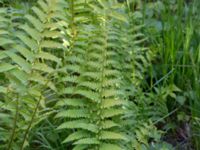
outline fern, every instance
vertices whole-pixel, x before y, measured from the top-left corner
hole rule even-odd
[[[122,107],[124,103],[122,96],[123,94],[116,85],[120,85],[120,76],[121,74],[115,65],[119,63],[112,58],[117,54],[115,51],[114,46],[110,46],[109,35],[110,31],[106,25],[110,23],[108,22],[104,25],[82,25],[76,24],[80,29],[84,28],[84,30],[79,30],[74,40],[71,51],[72,51],[66,58],[65,65],[60,73],[64,75],[61,82],[62,90],[61,88],[60,96],[64,98],[64,101],[59,101],[56,105],[64,107],[57,112],[56,118],[61,118],[63,123],[58,128],[58,130],[65,129],[78,129],[63,140],[65,142],[71,142],[75,145],[73,149],[100,149],[108,147],[111,145],[120,149],[122,149],[120,145],[116,141],[121,140],[127,141],[126,137],[119,129],[120,125],[119,123],[120,117],[125,111]],[[84,133],[84,135],[80,135],[80,133]],[[75,4],[73,9],[76,9]],[[92,6],[94,5],[88,4]],[[115,82],[115,84],[111,83]]]
[[[120,140],[124,136],[119,133],[105,131],[113,127],[117,127],[113,119],[112,125],[105,125],[108,119],[117,117],[124,112],[121,106],[123,103],[116,100],[119,104],[110,104],[110,107],[105,107],[103,102],[110,101],[112,102],[117,96],[117,90],[115,86],[109,85],[104,82],[103,83],[104,79],[108,81],[115,76],[113,70],[109,70],[110,65],[104,65],[109,58],[105,54],[107,51],[106,45],[102,45],[107,42],[97,44],[102,47],[99,49],[93,49],[92,44],[98,42],[92,40],[90,43],[90,41],[80,48],[84,48],[89,51],[84,51],[85,58],[75,52],[74,53],[83,61],[73,62],[80,66],[78,71],[76,68],[71,68],[67,74],[73,76],[69,78],[77,79],[75,80],[79,82],[70,82],[67,80],[65,80],[66,87],[61,94],[66,97],[66,101],[62,106],[68,106],[68,110],[64,110],[58,113],[55,117],[74,119],[78,120],[73,122],[66,122],[61,124],[57,129],[70,128],[78,128],[77,133],[82,132],[88,131],[87,136],[76,138],[74,144],[77,145],[74,149],[75,149],[81,145],[88,145],[87,148],[98,148],[102,142],[106,139],[113,140],[116,135],[118,135]],[[92,29],[91,34],[89,38],[96,39],[93,37],[99,36],[100,34],[97,29]],[[99,59],[94,58],[92,55],[96,53],[102,55]],[[68,141],[70,135],[63,141]],[[73,97],[73,101],[68,98],[69,97]],[[101,40],[105,39],[103,34]],[[57,105],[61,106],[61,101]],[[76,45],[75,43],[74,52],[76,49]],[[98,76],[97,78],[93,78],[93,76]],[[76,134],[76,132],[71,134],[73,135]],[[69,57],[69,61],[71,60],[70,56]],[[77,118],[83,118],[80,120]],[[66,64],[71,64],[69,62]],[[89,74],[86,76],[84,75]],[[104,73],[109,72],[110,73]]]
[[[0,53],[3,57],[0,58],[1,69],[1,74],[5,76],[9,81],[8,83],[4,83],[2,89],[6,89],[7,85],[11,90],[2,90],[5,95],[2,102],[3,108],[0,112],[10,111],[8,118],[13,118],[9,124],[8,122],[3,130],[4,133],[9,133],[8,129],[12,131],[10,135],[5,135],[9,138],[3,138],[2,148],[13,149],[22,149],[28,145],[27,141],[31,128],[43,119],[42,108],[46,109],[45,102],[45,90],[49,89],[56,91],[52,78],[55,78],[56,68],[61,64],[61,60],[56,55],[56,53],[51,51],[53,49],[64,49],[62,41],[61,27],[65,27],[58,25],[63,21],[65,15],[64,10],[65,2],[61,0],[57,1],[52,0],[48,1],[39,0],[37,6],[32,7],[33,13],[24,16],[26,22],[25,24],[19,23],[19,26],[11,29],[17,33],[13,35],[10,34],[5,35],[4,39],[8,36],[13,40],[0,44],[6,50]],[[51,34],[56,36],[54,37],[50,37]],[[7,19],[5,17],[3,21]],[[5,26],[5,23],[1,24]],[[6,67],[8,69],[2,69]]]
[[[138,100],[133,98],[139,90],[139,86],[144,78],[145,71],[153,57],[153,53],[143,45],[147,40],[141,31],[143,25],[134,18],[131,14],[126,15],[124,6],[113,0],[100,0],[96,1],[90,0],[38,0],[37,4],[29,10],[30,13],[22,17],[16,18],[14,10],[8,13],[8,9],[0,8],[0,79],[0,100],[0,149],[6,149],[10,150],[30,148],[33,142],[30,138],[35,138],[35,135],[30,134],[39,123],[44,123],[44,119],[49,119],[53,126],[57,127],[55,131],[62,140],[59,145],[70,145],[70,149],[77,150],[89,150],[132,149],[133,139],[141,143],[145,143],[139,135],[146,135],[146,131],[147,125],[138,129],[137,127],[142,124],[137,122],[142,109],[133,103]],[[48,118],[50,114],[55,114],[55,118]],[[130,129],[133,134],[128,134]],[[38,135],[43,138],[43,134]]]
[[[134,13],[130,13],[128,17],[129,17],[129,23],[126,29],[121,28],[121,35],[122,37],[120,41],[118,41],[122,43],[122,47],[125,51],[120,51],[118,52],[121,57],[118,61],[121,62],[121,70],[125,73],[123,77],[123,88],[125,93],[125,97],[128,101],[126,107],[127,110],[125,115],[123,117],[124,121],[123,124],[123,128],[127,134],[129,141],[126,145],[126,149],[134,149],[138,150],[144,147],[149,148],[149,139],[152,138],[152,140],[158,141],[161,135],[160,131],[157,130],[154,124],[150,123],[155,119],[156,114],[150,114],[155,112],[155,107],[151,107],[150,105],[152,102],[149,97],[147,93],[144,93],[141,85],[145,83],[145,74],[149,65],[155,56],[155,52],[145,46],[148,44],[144,34],[142,30],[144,26],[135,16]],[[145,123],[147,119],[151,121],[149,122]],[[155,100],[154,98],[153,104]]]

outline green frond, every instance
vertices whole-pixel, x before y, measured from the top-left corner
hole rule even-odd
[[[98,139],[94,138],[84,138],[79,140],[73,143],[76,145],[83,145],[81,144],[86,145],[84,144],[88,145],[95,144],[95,145],[98,144],[100,144],[100,141]]]
[[[106,99],[102,100],[102,104],[101,108],[108,108],[116,106],[118,106],[126,104],[126,101],[117,99],[112,98],[114,99]]]
[[[121,80],[119,79],[113,78],[115,79],[110,78],[112,79],[105,79],[102,84],[104,84],[101,86],[106,87],[107,87],[115,85],[119,85],[121,82]]]
[[[100,134],[100,139],[107,140],[127,140],[127,138],[121,133],[114,132],[108,131],[102,131]]]
[[[124,150],[122,148],[115,144],[112,144],[105,143],[101,144],[101,145],[99,150],[112,150],[110,149],[119,150]]]
[[[54,82],[49,81],[38,73],[35,73],[31,74],[31,75],[29,80],[32,81],[36,82],[41,85],[47,86],[48,87],[54,91],[56,91],[56,88],[54,84],[52,83]]]
[[[15,75],[16,79],[18,79],[22,84],[27,85],[28,83],[28,76],[26,72],[22,71],[17,68],[10,71],[10,72],[14,77]]]
[[[100,100],[99,94],[91,91],[85,90],[78,90],[74,92],[76,93],[74,94],[78,94],[85,97],[86,98],[87,98],[95,102],[99,102]]]
[[[103,129],[107,129],[115,127],[117,127],[121,126],[113,121],[107,120],[103,122],[102,123],[101,125]]]
[[[39,52],[36,56],[36,58],[41,59],[47,60],[51,60],[51,61],[55,62],[60,65],[61,63],[61,59],[56,56],[51,54],[51,53],[40,51],[42,52]]]
[[[69,135],[63,142],[64,143],[77,140],[80,139],[85,138],[90,136],[87,131],[79,131],[75,132]]]
[[[63,69],[66,69],[73,72],[80,73],[81,72],[81,69],[79,65],[76,65],[74,64],[74,65],[67,65],[67,67],[63,68]],[[62,69],[62,68],[61,69]]]
[[[17,18],[13,9],[11,7],[9,14],[6,8],[4,12],[0,10],[0,35],[1,33],[0,46],[6,50],[0,52],[0,78],[6,81],[1,82],[1,93],[3,93],[1,102],[6,103],[7,112],[13,120],[3,127],[7,131],[11,132],[5,142],[0,144],[7,148],[3,149],[21,149],[29,146],[26,144],[31,129],[48,115],[50,110],[45,105],[47,90],[56,92],[56,88],[52,79],[56,68],[55,63],[60,65],[62,60],[58,58],[60,54],[56,53],[54,49],[58,47],[64,49],[62,40],[64,35],[58,34],[62,31],[60,27],[61,23],[59,18],[62,18],[62,22],[65,22],[64,17],[64,10],[62,5],[56,5],[63,0],[56,1],[52,0],[47,1],[43,0],[39,0],[39,5],[34,6],[31,12],[24,16],[20,16],[23,21],[14,21],[11,19]],[[52,41],[50,35],[56,34],[57,34],[55,39]],[[53,28],[49,29],[48,26],[50,23]],[[4,109],[0,111],[4,113]],[[54,7],[51,6],[55,3]],[[58,21],[60,24],[58,27]],[[45,42],[47,41],[51,41],[53,42]],[[49,44],[48,46],[44,44]],[[2,135],[1,130],[0,135]]]
[[[60,91],[60,95],[63,94],[61,95],[66,94],[75,94],[75,88],[73,87],[67,87],[69,88],[65,88],[61,90]]]
[[[83,59],[79,58],[81,57],[74,56],[70,56],[72,57],[68,57],[67,60],[68,61],[72,63],[83,63],[84,62]]]
[[[11,70],[17,67],[17,66],[9,64],[10,63],[1,63],[0,66],[0,73],[6,72]]]
[[[79,81],[78,82],[78,77],[74,76],[67,76],[62,78],[61,77],[61,82],[65,82],[78,83]]]
[[[40,148],[54,149],[54,146],[61,146],[58,148],[69,148],[75,150],[123,150],[130,142],[128,137],[133,138],[126,130],[127,125],[133,125],[137,114],[132,113],[138,111],[136,106],[131,108],[130,99],[135,99],[136,88],[139,83],[144,81],[144,74],[152,59],[154,54],[146,47],[141,45],[148,45],[146,36],[141,32],[143,25],[137,24],[131,14],[125,14],[125,5],[120,5],[116,0],[39,0],[32,8],[30,8],[27,14],[18,16],[11,8],[7,9],[0,9],[0,101],[0,119],[0,138],[0,149],[16,150],[28,149],[36,141]],[[137,130],[136,135],[136,140],[141,142],[147,131],[142,128]],[[45,130],[51,130],[52,134],[47,137],[41,133],[49,132]],[[52,141],[51,137],[55,135],[57,140]],[[40,145],[40,140],[45,141],[45,145]],[[32,142],[28,143],[29,139],[34,139],[39,138]],[[49,141],[53,142],[53,146],[49,145]],[[48,123],[50,128],[45,128]],[[53,132],[55,126],[58,128]],[[33,132],[37,132],[33,137]]]
[[[102,115],[101,116],[103,119],[112,117],[124,114],[125,112],[126,111],[122,109],[110,108],[108,109],[102,110]]]
[[[92,90],[96,90],[96,91],[100,89],[100,87],[101,87],[99,83],[86,81],[84,82],[80,82],[82,83],[78,84],[78,86],[82,86],[88,88]]]
[[[93,124],[91,124],[88,122],[84,120],[77,120],[73,121],[68,121],[64,123],[63,123],[56,129],[81,129],[90,131],[96,133],[98,130],[97,126]]]
[[[71,150],[84,150],[88,148],[88,146],[86,145],[77,145]]]
[[[0,86],[0,93],[5,93],[3,94],[7,93],[7,88],[6,88],[2,86]]]
[[[17,55],[14,53],[7,51],[4,53],[11,58],[13,62],[17,63],[20,67],[28,73],[32,72],[31,71],[31,65],[27,62],[21,57]]]
[[[41,21],[37,18],[33,16],[28,14],[28,15],[25,16],[25,17],[34,27],[36,29],[40,32],[44,29],[44,27]]]
[[[29,36],[25,35],[25,33],[19,32],[17,33],[16,34],[17,38],[19,38],[21,42],[29,48],[30,48],[30,50],[35,52],[36,51],[37,51],[39,47],[38,46],[37,42],[30,38]]]
[[[35,29],[30,27],[30,26],[26,24],[21,26],[20,25],[20,29],[22,29],[31,37],[36,41],[40,41],[42,37],[41,38],[41,33]]]
[[[43,72],[50,73],[50,74],[54,72],[55,72],[55,70],[47,65],[43,63],[35,63],[32,67],[33,70],[42,71]]]
[[[115,96],[123,95],[124,94],[120,91],[115,89],[108,89],[110,90],[106,90],[102,92],[102,96],[106,98],[112,97]]]
[[[65,99],[59,100],[56,105],[57,106],[61,107],[62,106],[79,106],[80,107],[87,106],[87,100],[85,99],[71,98],[67,98]]]
[[[92,61],[88,61],[87,63],[88,67],[96,69],[100,69],[101,67],[101,65],[97,62]]]
[[[106,76],[111,76],[109,77],[113,76],[117,76],[120,75],[120,72],[116,70],[107,69],[105,70],[104,71],[103,75]]]
[[[86,72],[82,74],[83,77],[87,77],[95,80],[99,80],[101,78],[102,74],[97,72]]]
[[[22,55],[27,59],[25,60],[31,61],[29,62],[33,62],[36,56],[35,56],[33,52],[28,50],[26,47],[19,45],[15,45],[14,48],[15,49]]]
[[[64,117],[71,118],[89,118],[90,117],[90,113],[89,113],[88,109],[84,109],[82,108],[80,109],[71,109],[64,111],[60,111],[62,112],[57,113],[55,117],[58,118],[66,118]]]

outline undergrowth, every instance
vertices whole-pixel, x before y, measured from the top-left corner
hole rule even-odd
[[[200,35],[198,10],[200,5],[198,0],[191,1],[159,1],[155,2],[138,0],[60,0],[16,1],[12,3],[5,0],[0,0],[0,150],[21,150],[25,149],[32,150],[38,149],[51,150],[62,150],[66,149],[81,150],[162,150],[185,149],[199,149],[199,97],[199,77],[200,47],[199,43]]]

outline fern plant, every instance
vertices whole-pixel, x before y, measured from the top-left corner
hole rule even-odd
[[[118,150],[135,148],[130,146],[133,142],[133,136],[135,136],[137,131],[146,130],[148,124],[141,129],[136,127],[140,123],[131,128],[134,124],[129,120],[138,119],[134,112],[140,113],[140,106],[135,105],[133,111],[131,105],[138,102],[134,97],[139,90],[139,86],[144,78],[143,75],[153,56],[153,53],[143,46],[146,40],[144,35],[140,32],[142,27],[138,21],[132,16],[132,12],[126,13],[128,9],[114,0],[100,0],[96,1],[90,0],[38,0],[37,4],[30,9],[30,13],[22,17],[16,18],[12,10],[0,8],[0,80],[0,94],[0,149],[6,149],[10,150],[30,148],[35,145],[34,140],[29,142],[30,137],[35,137],[32,128],[42,126],[40,123],[47,119],[53,127],[57,127],[55,131],[62,140],[61,146],[56,149],[70,145],[69,148],[75,150],[107,150],[114,149]],[[130,127],[133,134],[127,133]],[[43,133],[37,133],[41,138]],[[37,148],[43,148],[40,144]],[[55,114],[55,118],[51,117]],[[34,145],[29,146],[30,143]]]
[[[155,56],[155,52],[148,48],[148,44],[147,39],[143,31],[143,29],[145,26],[138,17],[140,13],[139,11],[133,12],[130,9],[126,11],[130,12],[127,17],[128,19],[128,23],[124,25],[124,24],[117,28],[117,31],[119,34],[120,39],[118,38],[121,44],[121,48],[119,52],[118,52],[120,56],[118,60],[121,64],[120,69],[122,73],[123,81],[122,88],[125,94],[125,98],[127,101],[126,107],[126,112],[123,116],[123,126],[122,128],[127,135],[129,141],[125,144],[126,149],[134,149],[138,150],[147,148],[146,149],[150,148],[149,139],[153,139],[151,141],[156,143],[160,140],[161,134],[159,130],[157,130],[155,124],[148,122],[154,121],[153,118],[157,114],[150,114],[154,112],[154,107],[151,107],[152,100],[147,96],[149,92],[144,92],[141,87],[145,84],[145,74],[147,70]],[[129,2],[127,6],[130,6]]]
[[[75,129],[75,131],[64,139],[63,143],[67,142],[71,142],[75,145],[73,149],[109,149],[111,148],[122,149],[121,144],[116,141],[127,140],[125,135],[120,130],[120,117],[125,111],[122,106],[124,105],[123,94],[120,88],[121,82],[120,76],[121,74],[117,67],[119,63],[114,59],[117,55],[116,49],[118,46],[112,38],[110,32],[112,31],[112,27],[104,14],[96,12],[96,8],[101,7],[106,11],[109,9],[98,3],[93,4],[89,4],[99,16],[96,20],[98,24],[88,25],[87,24],[83,25],[84,31],[78,31],[71,51],[66,58],[66,64],[60,71],[64,74],[61,83],[62,89],[59,95],[63,98],[55,105],[59,108],[62,107],[64,108],[57,113],[56,118],[63,119],[62,123],[58,128],[58,130],[69,129]],[[106,18],[106,22],[102,20]],[[79,29],[81,29],[79,24]]]
[[[0,58],[1,69],[0,73],[9,82],[2,83],[1,90],[4,94],[1,98],[1,113],[5,116],[2,121],[9,120],[5,124],[1,126],[1,144],[1,149],[22,149],[28,145],[28,140],[30,129],[43,119],[46,118],[50,111],[45,105],[45,100],[49,92],[47,91],[57,91],[52,81],[56,78],[56,68],[61,64],[61,60],[56,55],[56,51],[52,52],[52,50],[56,49],[64,51],[64,47],[61,40],[62,40],[61,27],[66,26],[64,19],[65,19],[65,14],[64,10],[65,2],[61,0],[57,1],[53,0],[47,1],[39,0],[37,6],[32,7],[32,13],[24,16],[26,23],[19,23],[19,26],[15,27],[9,32],[2,27],[7,24],[3,22],[1,23],[3,35],[1,45],[4,49],[1,53],[1,60]],[[1,20],[3,21],[7,19],[6,12],[2,10],[5,17]],[[16,34],[12,34],[13,30]],[[9,130],[12,131],[10,134]]]

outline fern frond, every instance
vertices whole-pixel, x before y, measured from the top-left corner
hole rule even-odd
[[[91,124],[87,121],[82,119],[82,120],[69,121],[61,124],[57,129],[82,129],[90,131],[96,133],[98,130],[97,126],[93,124]]]
[[[109,99],[106,99],[102,101],[102,105],[101,108],[108,108],[116,106],[125,105],[126,103],[126,101],[117,99],[111,99],[113,98]]]
[[[94,145],[99,144],[100,144],[100,141],[96,138],[84,138],[79,140],[73,143],[76,145],[91,145],[96,144]]]
[[[83,131],[79,131],[75,132],[69,135],[63,142],[64,143],[77,140],[80,139],[85,138],[91,136],[87,133],[89,132]]]
[[[58,113],[55,117],[57,118],[61,117],[74,118],[89,118],[90,116],[89,111],[86,109],[68,109],[70,110],[63,111]]]
[[[102,131],[100,134],[100,139],[107,140],[127,140],[127,139],[123,134],[115,132],[107,131]]]
[[[103,122],[102,123],[101,125],[103,129],[107,129],[115,127],[117,127],[121,126],[113,121],[107,120]]]
[[[106,109],[102,111],[102,116],[101,114],[102,119],[108,118],[116,116],[121,115],[125,113],[125,111],[121,109],[118,109],[114,108],[116,109],[112,108],[108,108],[110,109]]]
[[[18,22],[16,26],[8,25],[12,23],[11,17],[6,12],[0,11],[0,19],[1,41],[0,46],[6,49],[0,55],[1,75],[7,79],[3,84],[13,90],[2,90],[7,96],[2,96],[4,102],[8,103],[7,108],[12,107],[12,109],[6,110],[12,119],[13,117],[14,125],[10,127],[5,128],[11,130],[10,139],[1,144],[8,148],[6,149],[11,149],[13,145],[18,145],[14,147],[21,150],[27,146],[27,140],[29,133],[33,126],[34,126],[44,118],[44,114],[48,115],[48,111],[42,111],[45,107],[45,98],[47,89],[50,89],[55,92],[56,88],[52,80],[52,76],[56,77],[54,73],[57,66],[61,64],[61,62],[59,54],[51,51],[57,48],[64,50],[63,42],[62,41],[63,37],[61,33],[61,26],[57,24],[62,19],[63,23],[65,18],[63,6],[63,0],[54,1],[54,0],[47,1],[39,0],[37,5],[32,9],[33,11],[23,17],[25,23]],[[12,97],[15,101],[17,96],[21,103],[13,104],[12,101],[7,97]],[[46,35],[56,34],[56,38],[54,40]],[[3,66],[8,68],[6,70],[2,68]],[[3,62],[7,62],[7,67]],[[15,110],[18,108],[24,108],[22,109]],[[11,33],[15,31],[15,35]],[[7,42],[4,42],[7,37]],[[7,28],[6,32],[3,31]],[[9,124],[13,124],[11,121]],[[8,26],[3,26],[7,24]]]
[[[87,106],[87,100],[85,99],[86,100],[82,99],[78,98],[80,99],[74,98],[68,98],[60,100],[59,101],[59,102],[55,105],[59,107],[64,106],[79,106],[80,107]]]
[[[113,149],[118,150],[124,150],[116,144],[112,144],[104,143],[102,144],[101,145],[99,150],[109,150]]]

